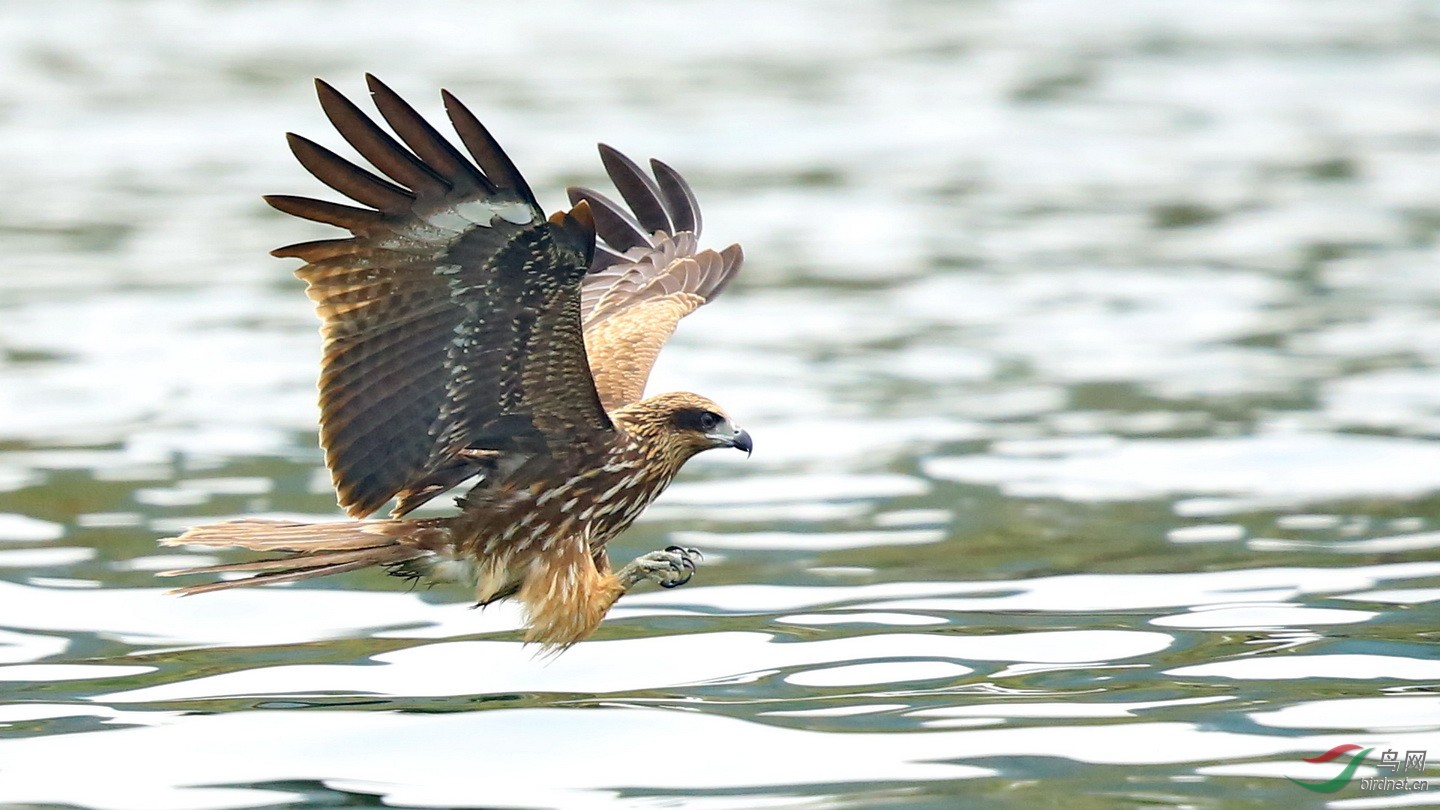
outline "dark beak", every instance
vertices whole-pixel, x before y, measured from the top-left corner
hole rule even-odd
[[[731,446],[746,452],[748,457],[752,453],[753,447],[753,443],[751,437],[748,432],[742,429],[737,432],[733,438]]]

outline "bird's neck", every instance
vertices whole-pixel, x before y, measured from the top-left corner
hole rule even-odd
[[[676,440],[672,431],[662,424],[658,425],[638,414],[627,413],[625,409],[619,409],[611,414],[613,421],[635,445],[636,449],[644,458],[647,469],[666,485],[675,477],[686,462],[698,452],[697,448]]]

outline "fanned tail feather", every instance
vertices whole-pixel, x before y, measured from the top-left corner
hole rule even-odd
[[[391,567],[433,554],[447,543],[450,535],[442,520],[387,520],[308,523],[248,519],[195,527],[178,537],[162,539],[164,545],[196,545],[212,547],[235,547],[284,555],[270,559],[196,567],[159,572],[162,577],[208,574],[248,574],[252,576],[176,588],[171,593],[190,595],[234,588],[282,583],[332,575],[374,566]]]

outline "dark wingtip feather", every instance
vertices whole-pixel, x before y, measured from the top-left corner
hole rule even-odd
[[[578,205],[581,201],[588,202],[598,236],[610,247],[620,253],[636,246],[650,246],[650,236],[625,208],[597,192],[585,188],[573,187],[566,190],[572,205]]]
[[[688,230],[694,233],[697,237],[701,234],[702,220],[699,204],[690,186],[678,172],[668,165],[656,159],[651,159],[650,163],[675,228],[675,232]]]
[[[462,142],[481,169],[498,188],[514,190],[526,204],[539,208],[532,191],[520,172],[488,130],[468,108],[447,90],[442,90],[441,95],[448,115]]]
[[[671,218],[662,199],[660,188],[639,166],[622,153],[606,144],[600,143],[598,150],[608,175],[639,223],[650,233],[657,231],[673,233]]]
[[[261,198],[273,208],[287,214],[300,218],[344,228],[356,233],[361,233],[385,223],[385,217],[377,211],[303,197],[288,195],[266,195]]]
[[[322,110],[342,137],[378,170],[397,182],[421,195],[442,196],[449,190],[449,184],[382,129],[356,105],[332,86],[322,80],[316,79],[317,93]]]
[[[308,241],[284,246],[270,251],[270,255],[277,258],[298,258],[312,263],[353,253],[357,250],[356,240],[348,238]]]
[[[294,133],[287,133],[286,138],[292,152],[303,167],[324,184],[352,199],[384,212],[408,211],[415,197],[407,190],[382,179],[337,155],[319,144]]]
[[[477,189],[493,194],[495,187],[449,141],[396,92],[372,74],[366,73],[365,79],[373,101],[382,116],[392,129],[411,150],[456,190],[462,193]]]

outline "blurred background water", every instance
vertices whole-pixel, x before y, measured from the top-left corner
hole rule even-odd
[[[0,804],[83,808],[234,808],[282,805],[472,807],[1408,806],[1436,801],[1421,791],[1305,791],[1283,777],[1324,781],[1341,765],[1301,762],[1342,742],[1376,748],[1357,775],[1375,776],[1381,750],[1440,752],[1440,272],[1440,6],[1404,0],[1214,3],[1178,0],[581,3],[131,2],[12,2],[0,21],[0,626]],[[265,208],[260,193],[318,193],[282,145],[286,129],[339,145],[312,97],[314,75],[359,96],[371,70],[439,121],[438,87],[451,88],[490,125],[551,209],[567,183],[602,184],[596,140],[676,165],[698,189],[712,245],[744,242],[749,263],[737,286],[682,325],[651,388],[699,390],[721,401],[757,438],[754,459],[701,457],[613,551],[618,559],[676,542],[703,548],[707,564],[685,589],[628,596],[592,640],[553,660],[535,660],[507,607],[472,612],[458,589],[413,593],[379,574],[182,600],[164,595],[152,572],[207,559],[153,542],[193,523],[249,514],[336,515],[315,439],[316,325],[299,283],[267,249],[328,234]]]

